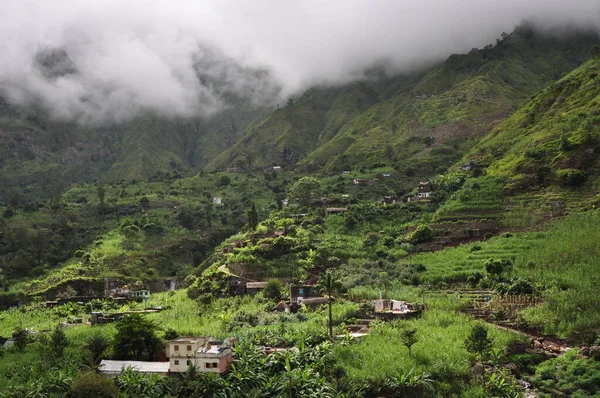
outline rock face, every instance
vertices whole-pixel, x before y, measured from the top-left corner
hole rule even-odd
[[[595,360],[600,360],[600,345],[592,345],[594,346],[585,347],[581,347],[579,351],[579,354],[584,357],[588,358],[592,358]]]

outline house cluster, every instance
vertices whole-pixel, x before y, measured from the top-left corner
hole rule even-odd
[[[111,377],[118,376],[125,368],[131,368],[139,372],[165,375],[173,373],[185,373],[191,365],[199,372],[222,374],[228,371],[233,360],[233,346],[235,342],[233,338],[217,341],[209,337],[182,337],[167,342],[166,355],[168,361],[158,362],[107,360],[101,360],[99,368],[101,374]]]
[[[116,278],[105,278],[104,297],[119,300],[137,300],[135,301],[149,300],[150,296],[150,291],[146,285],[142,284],[127,285],[122,281]]]
[[[320,293],[318,286],[313,284],[305,284],[301,285],[291,285],[289,300],[285,300],[278,303],[273,310],[277,311],[291,313],[295,313],[304,306],[310,308],[325,304],[327,304],[327,298],[323,297]],[[235,276],[232,280],[232,293],[238,295],[248,295],[253,296],[264,290],[268,282],[244,281]]]

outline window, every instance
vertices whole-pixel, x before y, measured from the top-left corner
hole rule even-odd
[[[214,362],[213,364],[212,362],[213,368],[217,368],[218,367],[218,363]]]
[[[179,360],[174,360],[174,365],[179,365]]]
[[[214,368],[218,368],[218,363],[216,362],[212,362],[214,363],[205,363],[205,368],[209,369]]]
[[[187,345],[187,351],[191,351],[192,350],[192,346],[191,345]]]
[[[177,345],[174,346],[174,351],[179,351],[179,346]]]
[[[188,366],[191,365],[192,361],[191,360],[187,360],[186,363]]]

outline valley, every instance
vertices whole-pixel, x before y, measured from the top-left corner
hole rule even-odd
[[[258,105],[245,97],[227,96],[228,108],[207,118],[167,117],[148,113],[126,122],[89,126],[56,121],[40,107],[19,107],[0,101],[0,342],[0,397],[70,397],[81,396],[174,397],[197,396],[232,397],[442,397],[595,396],[599,394],[600,300],[597,293],[600,228],[600,78],[599,37],[592,31],[574,29],[560,35],[541,32],[525,22],[487,47],[451,55],[440,63],[395,76],[379,70],[369,78],[337,86],[318,85],[276,106]],[[222,342],[234,337],[233,362],[222,376],[190,366],[188,371],[167,376],[125,370],[113,380],[102,376],[101,359],[166,362],[165,343],[180,337],[203,336]],[[374,299],[404,302],[420,309],[415,318],[377,314]],[[150,291],[148,300],[114,299],[105,286],[115,280],[123,291]],[[112,320],[91,326],[91,317]],[[313,292],[298,302],[299,289]],[[354,330],[368,330],[361,337],[351,337]]]

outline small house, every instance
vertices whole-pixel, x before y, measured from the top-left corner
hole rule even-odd
[[[290,287],[290,300],[292,304],[299,304],[308,298],[321,297],[319,290],[317,285],[294,285]]]
[[[214,204],[218,205],[222,205],[222,198],[220,197],[213,197],[212,200]]]
[[[131,291],[131,297],[136,300],[146,300],[146,301],[150,299],[150,291],[146,289],[142,289],[138,290],[135,290]]]
[[[377,300],[373,300],[372,304],[376,319],[390,320],[395,319],[405,319],[420,315],[422,309],[420,305],[403,301],[387,299],[381,299]]]
[[[227,168],[226,171],[232,173],[241,173],[245,171],[243,168],[239,167],[234,167],[230,168]]]
[[[472,161],[470,161],[460,166],[460,170],[463,171],[470,171],[474,170],[477,166],[477,163]]]
[[[267,282],[247,282],[246,285],[246,294],[253,296],[265,289]]]
[[[173,291],[177,289],[179,281],[175,278],[170,278],[172,279],[163,279],[163,285],[166,291]]]
[[[338,208],[326,208],[325,211],[325,216],[332,214],[338,214],[345,213],[349,210],[348,209],[347,207],[342,207]]]

